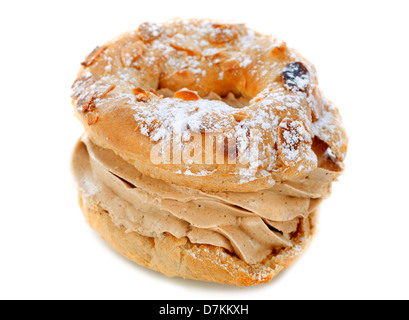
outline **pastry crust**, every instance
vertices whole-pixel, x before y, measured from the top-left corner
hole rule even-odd
[[[164,24],[144,23],[138,30],[126,33],[94,50],[85,60],[74,84],[72,97],[76,115],[82,123],[89,137],[101,147],[111,149],[146,175],[183,186],[210,191],[226,191],[253,192],[270,188],[278,181],[303,175],[317,167],[317,159],[312,149],[314,138],[323,141],[331,151],[332,161],[341,166],[347,150],[347,138],[337,109],[320,91],[314,66],[297,52],[275,37],[263,35],[251,30],[240,24],[229,24],[206,20],[173,20]],[[164,135],[175,132],[175,124],[184,122],[181,134],[187,133],[200,135],[202,140],[215,131],[224,137],[233,136],[238,141],[233,150],[225,148],[214,152],[225,159],[224,163],[190,163],[183,160],[166,163],[152,163],[152,152],[159,143],[170,144]],[[254,133],[254,140],[259,140],[257,168],[253,162],[238,166],[242,161],[237,158],[235,164],[228,163],[227,152],[234,154],[250,146],[249,136]],[[205,99],[210,93],[222,97],[233,94],[247,101],[245,108],[229,108]],[[174,98],[164,99],[159,92],[164,88],[176,92],[186,87],[202,98],[192,102],[192,94],[176,94]]]
[[[111,181],[111,186],[118,184],[137,189],[122,177],[114,168],[129,166],[143,176],[176,186],[180,190],[187,188],[204,193],[235,193],[248,198],[251,205],[241,207],[232,202],[231,207],[241,213],[219,233],[230,240],[231,252],[221,246],[219,242],[190,241],[185,233],[172,233],[166,228],[156,233],[145,233],[138,228],[127,229],[118,217],[125,213],[124,206],[110,207],[120,193],[113,192],[109,199],[94,188],[92,198],[85,189],[79,188],[80,205],[88,223],[116,250],[132,261],[171,277],[180,277],[233,285],[246,286],[268,282],[297,259],[309,243],[315,231],[317,206],[323,197],[329,196],[331,183],[341,174],[347,150],[348,139],[337,108],[320,90],[314,66],[284,42],[272,36],[263,35],[240,24],[223,23],[210,20],[182,20],[176,19],[163,24],[144,23],[136,31],[128,32],[97,48],[86,58],[73,85],[72,101],[76,115],[83,125],[90,142],[121,158],[100,174],[101,179],[114,174],[118,180]],[[309,215],[298,215],[300,222],[287,232],[288,241],[273,246],[270,237],[262,256],[258,260],[247,257],[233,245],[230,227],[241,229],[241,215],[253,215],[259,225],[248,223],[242,234],[242,247],[251,248],[265,240],[255,240],[263,231],[283,236],[283,232],[264,216],[250,210],[257,207],[271,210],[271,206],[261,202],[264,191],[290,197],[311,199],[312,208],[306,205]],[[209,212],[204,206],[196,212],[185,204],[165,207],[161,201],[161,193],[152,197],[141,195],[133,203],[137,215],[140,206],[151,200],[140,220],[128,218],[138,225],[153,210],[171,217],[171,210],[186,228],[200,227],[182,219],[183,211],[207,221]],[[211,157],[207,158],[206,148],[198,161],[172,155],[167,163],[153,161],[152,152],[162,145],[185,151],[190,155],[192,142],[203,144],[214,133],[222,144],[211,145]],[[274,197],[274,205],[290,208],[286,200],[279,203]],[[218,215],[212,229],[218,229],[221,219]],[[77,179],[88,179],[79,169]],[[149,188],[142,184],[141,190],[147,193]],[[213,210],[227,215],[227,210]],[[91,181],[97,174],[90,173]],[[218,155],[223,161],[217,163]],[[159,221],[155,218],[152,225]]]
[[[250,286],[269,282],[280,272],[288,267],[299,257],[309,244],[314,234],[316,227],[316,211],[301,223],[293,241],[294,245],[290,248],[283,249],[271,255],[260,264],[250,265],[222,248],[209,245],[192,244],[186,237],[178,239],[169,234],[158,237],[147,237],[134,232],[126,233],[123,227],[119,228],[114,225],[107,211],[95,204],[85,204],[80,193],[79,202],[83,213],[89,225],[101,235],[103,239],[124,256],[130,260],[143,266],[162,273],[169,277],[177,277],[240,286]]]

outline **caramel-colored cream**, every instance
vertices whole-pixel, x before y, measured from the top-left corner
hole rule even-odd
[[[132,165],[116,155],[113,151],[101,148],[84,136],[78,144],[73,158],[73,171],[79,189],[87,206],[99,206],[108,212],[116,226],[123,226],[127,232],[136,232],[147,237],[159,237],[168,232],[177,238],[188,237],[192,243],[213,245],[225,248],[250,264],[260,263],[271,254],[273,250],[292,246],[292,237],[296,232],[301,220],[317,209],[320,200],[329,193],[331,183],[340,173],[321,168],[316,169],[307,176],[291,181],[276,184],[272,189],[251,193],[225,192],[211,193],[175,185],[143,175]]]

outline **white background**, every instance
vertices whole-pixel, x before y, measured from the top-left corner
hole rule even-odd
[[[1,139],[0,276],[0,298],[5,299],[345,299],[409,299],[409,294],[409,196],[408,192],[409,86],[408,1],[259,1],[255,0],[151,1],[42,1],[2,1],[0,5],[0,135]],[[132,30],[144,21],[163,22],[173,17],[202,17],[244,22],[253,29],[277,35],[315,64],[323,90],[340,108],[350,139],[345,175],[333,187],[333,195],[322,207],[318,233],[309,250],[290,268],[269,284],[246,288],[238,288],[166,277],[128,262],[102,241],[99,236],[86,225],[77,204],[76,192],[70,174],[70,157],[73,146],[83,129],[75,118],[70,102],[70,88],[84,56],[97,46],[125,31]]]

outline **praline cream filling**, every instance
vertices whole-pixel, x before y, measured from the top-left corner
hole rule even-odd
[[[107,211],[117,227],[123,226],[127,232],[136,232],[147,237],[159,237],[168,232],[177,238],[188,237],[192,243],[207,244],[222,247],[238,256],[250,264],[260,263],[271,254],[274,250],[292,246],[292,238],[298,228],[300,221],[316,210],[322,197],[329,193],[331,182],[340,174],[319,167],[308,176],[278,184],[271,189],[252,193],[224,192],[206,192],[176,185],[149,177],[137,171],[135,167],[118,156],[113,151],[99,147],[84,136],[78,144],[74,154],[73,163],[74,174],[78,187],[87,206],[100,207]]]

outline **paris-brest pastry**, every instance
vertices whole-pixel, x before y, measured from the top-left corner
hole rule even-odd
[[[320,202],[330,194],[332,182],[342,173],[347,147],[347,137],[337,108],[320,91],[314,66],[276,37],[258,33],[241,24],[226,23],[209,20],[185,20],[175,19],[163,24],[143,23],[137,30],[125,33],[97,48],[85,58],[73,87],[72,96],[75,113],[85,128],[85,132],[75,147],[72,164],[82,210],[88,223],[115,249],[134,262],[170,276],[245,286],[268,282],[301,254],[313,236]]]

